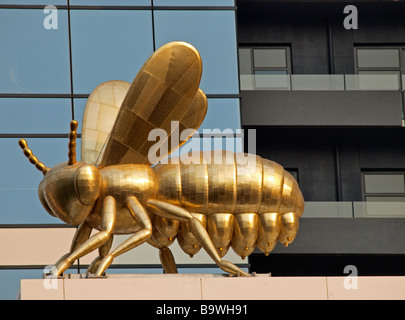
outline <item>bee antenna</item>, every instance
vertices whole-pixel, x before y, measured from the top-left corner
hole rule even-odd
[[[72,120],[70,123],[69,143],[68,148],[69,148],[68,155],[69,158],[68,165],[72,165],[76,163],[76,143],[77,133],[76,131],[78,126],[78,122],[76,120]]]
[[[43,163],[38,160],[36,156],[34,156],[31,149],[29,148],[25,139],[20,139],[18,143],[19,145],[23,150],[24,155],[28,158],[31,163],[35,165],[35,167],[45,175],[50,169],[50,168],[45,166]]]

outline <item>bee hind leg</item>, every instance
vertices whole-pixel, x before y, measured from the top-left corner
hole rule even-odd
[[[105,256],[101,261],[99,265],[95,274],[98,276],[102,275],[107,268],[112,264],[114,258],[138,246],[143,243],[151,237],[152,231],[152,224],[148,214],[141,204],[139,202],[135,196],[129,196],[126,200],[126,204],[131,214],[136,221],[141,225],[142,229],[137,232],[130,237],[110,253]]]
[[[204,227],[198,219],[193,217],[190,212],[178,206],[162,201],[152,199],[148,201],[148,205],[161,209],[154,212],[165,217],[171,219],[188,222],[191,230],[202,246],[208,254],[221,269],[231,274],[238,275],[246,276],[250,276],[250,275],[232,263],[225,260],[222,260],[215,247],[208,233]]]
[[[159,249],[159,257],[163,268],[165,273],[169,273],[176,274],[178,273],[177,267],[172,253],[170,249],[157,243],[151,238],[150,237],[147,241],[147,242],[154,247]]]

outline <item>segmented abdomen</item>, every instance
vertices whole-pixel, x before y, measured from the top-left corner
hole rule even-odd
[[[230,246],[243,258],[251,254],[256,246],[266,254],[273,250],[277,240],[287,245],[293,241],[298,230],[298,221],[304,210],[304,202],[301,192],[295,179],[277,163],[260,157],[260,156],[222,151],[213,151],[210,153],[196,152],[177,158],[171,158],[167,164],[158,164],[154,168],[158,178],[158,199],[173,203],[186,209],[202,222],[221,256],[225,255]],[[155,216],[155,228],[153,235],[154,240],[166,246],[171,244],[177,234],[179,244],[186,253],[193,255],[200,249],[198,242],[190,232],[187,223],[180,223]]]

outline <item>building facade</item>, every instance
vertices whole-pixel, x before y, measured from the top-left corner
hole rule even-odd
[[[241,112],[243,128],[256,128],[257,153],[280,163],[297,177],[306,202],[306,210],[300,222],[300,231],[293,245],[286,248],[278,245],[270,256],[252,255],[250,261],[252,270],[280,275],[344,275],[345,266],[354,265],[359,275],[401,275],[405,273],[404,246],[405,215],[404,192],[405,157],[404,140],[404,83],[405,3],[398,1],[270,1],[238,1],[238,35],[241,81]]]
[[[230,250],[226,258],[253,272],[271,272],[273,276],[292,275],[345,275],[348,265],[360,275],[403,275],[405,271],[405,154],[404,143],[405,3],[401,1],[334,1],[210,0],[81,0],[54,0],[51,7],[46,0],[0,0],[0,149],[0,299],[15,299],[21,278],[40,278],[45,269],[69,249],[75,229],[48,215],[38,201],[37,188],[42,176],[22,154],[17,141],[24,137],[36,156],[49,167],[67,160],[69,122],[74,119],[81,121],[87,97],[98,84],[111,80],[132,81],[139,69],[152,52],[167,42],[179,40],[191,43],[201,54],[204,70],[200,86],[208,98],[208,114],[199,132],[212,130],[199,141],[214,148],[213,139],[220,139],[225,147],[224,133],[231,138],[234,151],[251,150],[249,144],[255,142],[256,154],[280,163],[297,179],[306,201],[306,208],[296,240],[287,249],[279,243],[269,257],[255,251],[246,262],[239,260]],[[139,248],[117,259],[108,272],[161,272],[157,253]],[[192,261],[173,250],[182,272],[220,272],[201,252]],[[74,264],[69,273],[84,273],[94,255]],[[80,153],[80,131],[77,148]]]
[[[200,143],[208,148],[215,138],[222,140],[220,132],[230,128],[232,133],[230,137],[235,148],[240,150],[243,140],[236,130],[241,128],[236,28],[236,8],[233,0],[201,0],[193,1],[171,0],[124,0],[116,1],[96,0],[76,1],[56,0],[52,2],[39,0],[26,0],[16,1],[0,0],[0,39],[2,46],[0,57],[0,142],[1,153],[0,188],[0,299],[15,299],[20,278],[41,278],[46,266],[56,262],[62,254],[68,251],[75,229],[52,217],[44,211],[38,199],[37,190],[42,174],[35,169],[22,154],[18,144],[19,138],[25,138],[38,159],[50,167],[67,160],[69,123],[73,119],[78,120],[80,126],[87,98],[94,88],[103,82],[111,80],[132,81],[140,68],[154,50],[171,41],[186,41],[196,47],[203,60],[203,72],[200,88],[206,93],[209,105],[206,118],[198,132],[218,128],[217,133],[205,135]],[[148,253],[139,253],[129,260],[118,260],[111,272],[163,272],[159,265],[158,252],[154,250],[152,258]],[[210,267],[209,271],[217,272],[213,263],[205,258],[191,259],[187,256],[177,261],[184,272],[195,272],[195,268]],[[68,272],[84,272],[91,260],[81,259]],[[80,160],[80,131],[77,150]]]

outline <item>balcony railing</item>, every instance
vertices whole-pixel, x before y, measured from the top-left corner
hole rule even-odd
[[[304,218],[405,218],[405,202],[331,202],[315,202],[309,201],[305,203]]]
[[[303,74],[281,75],[277,74],[259,75],[250,75],[240,75],[240,82],[241,90],[321,90],[342,91],[365,90],[377,90],[398,91],[405,87],[405,75],[387,74],[349,74],[345,75],[341,74],[332,75],[326,74],[313,75]]]

